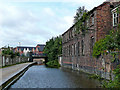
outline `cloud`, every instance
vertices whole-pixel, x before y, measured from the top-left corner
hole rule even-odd
[[[43,11],[51,16],[54,16],[54,12],[50,9],[52,8],[44,8]]]
[[[79,2],[83,3],[94,2],[99,2],[96,0],[11,0],[11,2]],[[3,0],[6,1],[10,1],[8,0]],[[105,1],[106,0],[104,0],[104,1]]]
[[[30,8],[28,9],[12,6],[7,5],[3,5],[3,8],[1,5],[0,12],[0,47],[10,44],[8,45],[13,46],[17,46],[19,41],[23,45],[30,45],[34,46],[39,43],[44,43],[49,39],[54,36],[60,35],[61,34],[69,27],[71,22],[72,22],[70,16],[60,17],[62,16],[57,15],[55,11],[51,8],[46,7],[41,9],[37,11],[34,10]]]
[[[13,46],[17,46],[19,41],[23,45],[30,45],[34,46],[39,43],[44,43],[49,39],[52,37],[54,37],[60,35],[65,32],[68,28],[72,26],[73,22],[73,17],[78,6],[87,6],[89,9],[93,7],[94,6],[98,5],[103,1],[90,0],[92,1],[86,0],[69,0],[69,3],[68,0],[48,0],[42,2],[47,2],[47,6],[42,5],[39,3],[38,2],[40,2],[43,0],[0,0],[0,47],[10,44],[8,45]],[[55,6],[51,7],[49,6],[51,1],[56,2],[63,2],[61,3],[54,3]],[[31,4],[26,2],[28,2],[32,1],[30,2],[36,2],[34,6],[28,6]],[[36,5],[35,7],[36,3],[38,4],[37,7]],[[20,3],[15,3],[17,2],[22,2]],[[68,3],[63,3],[66,2]]]

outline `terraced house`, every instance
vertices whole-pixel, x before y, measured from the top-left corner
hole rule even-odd
[[[82,23],[83,26],[87,27],[86,30],[82,31],[83,30],[78,30],[81,32],[77,33],[76,32],[76,23],[71,27],[64,33],[62,34],[63,38],[63,49],[62,54],[63,52],[62,60],[62,64],[64,67],[68,67],[74,69],[83,70],[87,72],[94,73],[98,74],[109,79],[109,73],[111,68],[112,70],[114,65],[109,62],[110,57],[108,55],[108,57],[106,56],[103,60],[103,57],[101,57],[98,59],[92,57],[93,47],[96,41],[100,40],[100,39],[105,37],[105,35],[107,35],[111,29],[116,28],[116,27],[120,21],[120,14],[117,12],[120,11],[120,1],[110,0],[112,1],[105,2],[98,6],[93,8],[92,10],[88,12],[88,16],[90,17],[83,22]],[[104,67],[105,69],[103,70],[102,68]],[[105,58],[106,60],[106,61],[104,60]],[[119,63],[118,61],[117,63]]]

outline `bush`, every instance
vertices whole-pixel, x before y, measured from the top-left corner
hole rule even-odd
[[[108,82],[104,81],[103,86],[105,88],[120,88],[120,65],[118,65],[116,69],[113,71],[115,75],[115,77],[113,81],[111,80]]]
[[[59,62],[56,60],[52,60],[54,61],[50,61],[46,63],[47,67],[55,68],[59,68],[60,66]]]

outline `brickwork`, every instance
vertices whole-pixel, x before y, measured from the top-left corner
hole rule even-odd
[[[110,61],[112,57],[109,55],[105,56],[99,56],[101,57],[97,59],[92,57],[92,55],[94,43],[102,38],[104,38],[107,33],[112,29],[116,27],[113,27],[113,15],[112,10],[117,7],[115,6],[120,3],[114,3],[106,2],[94,8],[89,12],[89,17],[88,21],[85,22],[88,28],[88,29],[84,36],[81,32],[79,34],[75,34],[75,25],[74,25],[70,28],[62,35],[63,37],[63,48],[62,55],[63,53],[62,60],[62,65],[66,67],[72,68],[73,69],[82,70],[86,72],[98,74],[108,79],[110,78],[109,75],[111,70],[115,68],[116,64],[120,63],[120,62],[115,63],[111,63]],[[119,15],[119,24],[120,22],[120,13]],[[119,10],[120,12],[120,7]]]

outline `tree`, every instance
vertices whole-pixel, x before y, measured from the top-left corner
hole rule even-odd
[[[80,20],[84,13],[87,13],[87,11],[84,6],[83,7],[79,7],[76,12],[76,15],[74,17],[74,23],[78,22],[78,20]]]
[[[46,42],[46,45],[44,49],[44,53],[47,54],[48,60],[49,63],[47,64],[50,64],[51,67],[53,63],[53,67],[55,65],[56,66],[56,64],[59,64],[58,61],[58,56],[62,54],[62,38],[60,36],[58,37],[53,38]],[[47,63],[47,62],[46,61],[46,63]],[[57,65],[58,66],[60,65]]]
[[[9,46],[8,48],[7,48],[2,51],[2,55],[7,56],[5,55],[10,55],[12,59],[13,58],[17,56],[20,56],[19,52],[13,52],[13,50],[10,50]]]

